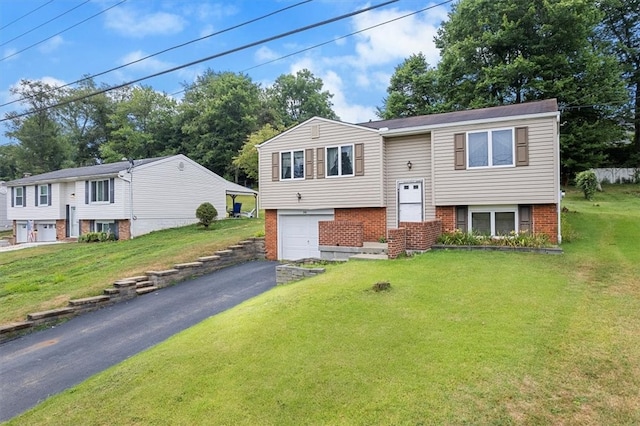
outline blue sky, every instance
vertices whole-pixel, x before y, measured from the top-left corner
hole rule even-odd
[[[208,1],[199,0],[0,0],[0,105],[13,101],[9,89],[23,79],[42,80],[51,84],[68,84],[89,74],[96,74],[157,52],[225,29],[296,4],[303,0]],[[263,87],[270,86],[278,76],[307,68],[323,80],[325,89],[333,93],[334,110],[343,121],[360,122],[375,118],[376,107],[381,105],[395,67],[411,54],[422,52],[430,64],[437,64],[439,56],[432,40],[440,23],[446,19],[451,2],[349,37],[343,36],[437,4],[443,1],[402,0],[384,7],[314,29],[262,44],[141,82],[180,99],[183,82],[190,82],[205,70],[244,72]],[[368,2],[329,0],[315,0],[292,8],[260,21],[185,46],[95,78],[98,83],[119,84],[230,50],[369,6],[380,4],[385,0]],[[24,110],[19,103],[0,107],[2,118],[6,112]],[[7,143],[4,124],[1,128],[0,143]],[[328,44],[299,53],[303,49],[328,42]]]

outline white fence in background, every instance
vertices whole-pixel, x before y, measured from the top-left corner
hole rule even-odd
[[[639,183],[638,179],[640,175],[640,169],[636,168],[599,168],[597,169],[593,169],[596,175],[599,182],[605,181],[609,183]]]

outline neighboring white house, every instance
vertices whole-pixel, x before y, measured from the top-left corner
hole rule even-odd
[[[257,196],[257,192],[226,180],[182,154],[165,157],[128,161],[62,170],[27,177],[8,182],[6,198],[8,219],[12,221],[16,242],[65,240],[92,231],[112,232],[120,239],[133,238],[153,231],[196,223],[195,211],[202,202],[210,202],[218,212],[218,218],[226,215],[226,197],[244,194]]]
[[[12,226],[12,222],[7,219],[7,199],[6,195],[7,193],[7,189],[6,182],[0,180],[0,231],[4,230]]]

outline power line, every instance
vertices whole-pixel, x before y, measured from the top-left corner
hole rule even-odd
[[[21,113],[22,114],[14,114],[6,118],[0,119],[1,122],[44,111],[101,94],[109,91],[118,89],[152,78],[169,73],[194,65],[244,50],[262,44],[322,26],[348,18],[359,14],[395,3],[400,0],[390,0],[383,3],[355,11],[289,31],[222,52],[162,71],[121,84],[109,87],[78,97],[70,99],[45,107]]]
[[[25,14],[17,18],[5,25],[1,27],[0,26],[0,30],[2,30],[15,23],[33,13],[40,9],[48,4],[53,2],[53,0],[49,0],[49,1]]]
[[[0,47],[4,46],[9,43],[44,26],[45,25],[65,15],[82,6],[90,1],[91,0],[85,0],[84,2],[74,7],[39,25],[13,38],[1,44],[0,43]]]
[[[293,8],[312,1],[313,0],[305,0],[298,3],[277,10],[267,14],[241,23],[193,40],[165,49],[128,63],[107,70],[99,73],[87,76],[75,81],[61,86],[57,86],[54,90],[60,89],[89,80],[123,68],[161,54],[214,36],[219,35],[264,19]],[[26,100],[35,96],[27,96],[0,105],[2,107]]]
[[[76,27],[85,22],[98,16],[119,5],[127,1],[128,0],[121,0],[120,2],[113,5],[108,8],[101,11],[59,32],[45,39],[31,45],[23,49],[13,53],[0,59],[0,62],[5,60],[25,51],[53,38],[71,29]]]

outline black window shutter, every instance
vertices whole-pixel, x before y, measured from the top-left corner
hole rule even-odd
[[[359,143],[354,145],[355,156],[355,176],[364,176],[364,143]]]
[[[11,187],[11,207],[15,207],[15,194],[14,187]]]
[[[280,171],[279,160],[279,156],[280,156],[279,152],[275,152],[273,153],[272,154],[272,181],[279,181]]]
[[[314,174],[313,173],[313,165],[314,163],[313,158],[313,154],[314,150],[311,148],[305,150],[305,179],[313,179]]]
[[[52,204],[52,185],[50,184],[48,184],[48,205],[51,206]]]
[[[89,190],[90,188],[89,181],[85,181],[85,204],[89,204]]]
[[[26,197],[27,191],[27,187],[25,186],[23,186],[22,206],[25,207],[27,206],[27,195]]]
[[[117,220],[115,221],[114,222],[114,231],[113,233],[117,241],[118,239],[119,241],[119,221]]]
[[[532,232],[532,217],[531,213],[532,207],[529,205],[519,205],[519,231],[523,231]]]
[[[95,222],[96,221],[92,220],[90,222],[90,232],[95,232]]]
[[[529,166],[528,134],[528,127],[519,127],[515,129],[516,144],[516,166]]]
[[[114,178],[110,178],[109,185],[109,189],[110,193],[109,197],[110,199],[110,203],[115,203],[115,186],[114,184],[115,180]]]
[[[468,214],[468,210],[466,206],[456,206],[456,228],[464,232],[468,232],[469,228],[467,222]]]
[[[316,152],[317,154],[317,178],[320,179],[325,177],[325,152],[324,148],[317,148]]]
[[[35,204],[33,205],[37,206],[39,205],[38,201],[39,195],[39,186],[37,185],[35,185]]]
[[[455,170],[462,170],[466,169],[466,133],[459,133],[454,135],[454,152],[455,166]]]

